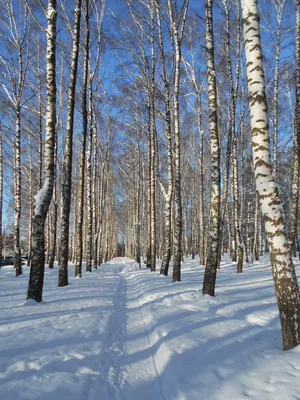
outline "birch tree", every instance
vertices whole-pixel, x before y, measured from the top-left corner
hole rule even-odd
[[[282,21],[285,4],[285,0],[273,0],[273,4],[276,10],[276,21],[277,25],[275,31],[276,38],[275,49],[275,65],[274,86],[273,109],[273,173],[275,181],[277,183],[278,167],[278,116],[279,112],[278,108],[279,92],[280,69],[279,66],[281,50],[282,32]]]
[[[202,95],[204,91],[204,82],[200,82],[200,76],[196,72],[195,52],[193,48],[193,37],[195,28],[194,25],[189,26],[189,50],[191,54],[191,64],[184,60],[183,59],[186,73],[191,84],[196,97],[196,103],[197,127],[200,145],[199,162],[199,199],[198,203],[199,215],[199,253],[200,265],[205,266],[205,214],[204,185],[204,130],[203,126],[202,103]],[[197,210],[196,203],[195,203],[195,207]]]
[[[3,204],[3,153],[2,134],[2,125],[0,122],[0,268],[1,270],[2,252],[3,248],[2,235],[2,222]]]
[[[163,187],[163,191],[165,200],[164,243],[163,252],[164,250],[160,273],[168,276],[169,265],[171,257],[171,217],[173,193],[173,169],[172,138],[171,115],[170,85],[166,69],[166,62],[163,37],[161,17],[161,9],[159,0],[155,0],[158,31],[158,38],[161,64],[164,89],[163,96],[164,94],[165,114],[165,135],[167,142],[167,160],[168,186],[167,193]]]
[[[296,256],[297,221],[298,213],[299,189],[299,178],[300,156],[300,1],[297,0],[296,5],[296,26],[295,49],[296,71],[296,80],[295,103],[295,115],[293,127],[293,149],[292,172],[292,191],[290,205],[290,221],[289,238],[292,258]]]
[[[30,94],[25,99],[24,92],[28,69],[30,42],[30,21],[28,9],[25,4],[20,3],[10,0],[0,2],[1,15],[0,19],[2,27],[0,34],[2,44],[5,40],[4,46],[5,50],[0,57],[0,66],[2,71],[0,83],[0,96],[14,113],[15,119],[14,148],[14,247],[14,267],[16,272],[16,276],[22,274],[22,269],[20,239],[21,199],[21,176],[22,172],[21,167],[22,112],[25,105],[31,96]]]
[[[219,245],[220,211],[220,151],[218,125],[217,104],[217,98],[214,53],[213,19],[212,10],[213,0],[206,0],[206,41],[207,63],[208,89],[209,117],[210,145],[211,167],[211,188],[210,209],[209,224],[210,222],[207,250],[207,254],[202,291],[203,295],[208,294],[214,297],[215,289],[216,275],[219,257],[218,253]]]
[[[67,122],[65,149],[63,159],[62,182],[61,187],[62,205],[61,231],[59,253],[59,265],[58,286],[64,286],[68,285],[68,260],[69,238],[69,221],[70,215],[71,193],[72,162],[73,146],[73,131],[74,119],[75,97],[75,92],[77,76],[77,72],[79,48],[80,32],[81,8],[81,0],[77,0],[76,3],[75,12],[72,53],[72,58],[70,76],[70,81],[68,91]]]
[[[93,109],[93,101],[92,82],[90,78],[88,84],[89,101],[89,105],[88,118],[89,122],[87,139],[88,139],[87,149],[86,156],[86,182],[87,200],[86,204],[87,208],[86,215],[87,222],[86,241],[86,272],[92,272],[92,252],[93,254],[92,246],[93,242],[92,237],[92,220],[93,216],[92,201],[92,159],[93,137],[94,124]]]
[[[176,19],[175,10],[172,0],[168,0],[168,9],[171,28],[172,39],[174,44],[175,52],[174,81],[173,106],[174,145],[174,188],[175,222],[175,227],[173,241],[174,250],[173,267],[173,282],[181,280],[182,241],[182,211],[181,188],[181,163],[180,140],[180,127],[179,104],[180,73],[181,57],[181,46],[186,18],[189,2],[189,0],[184,0],[181,11]]]
[[[35,197],[35,205],[32,224],[32,237],[31,264],[30,275],[27,294],[27,300],[32,299],[38,302],[42,301],[43,286],[44,278],[45,251],[44,232],[45,222],[52,196],[54,183],[54,172],[55,168],[54,161],[55,145],[56,123],[56,21],[57,17],[56,4],[56,0],[49,0],[46,15],[48,26],[45,32],[47,40],[46,55],[46,137],[44,153],[44,184]]]
[[[257,192],[265,226],[265,231],[270,249],[270,257],[282,331],[283,349],[288,350],[298,345],[300,341],[300,307],[299,290],[284,226],[284,217],[278,195],[277,187],[273,178],[270,154],[270,144],[264,74],[263,59],[260,36],[260,20],[258,12],[257,0],[242,0],[242,8],[247,75],[248,85],[248,95],[251,125],[254,172]]]
[[[86,146],[88,127],[87,93],[89,64],[90,31],[89,30],[89,17],[87,4],[85,4],[84,12],[85,28],[84,56],[83,67],[82,92],[81,104],[82,116],[82,128],[81,151],[79,171],[79,183],[78,216],[76,230],[76,253],[75,276],[82,277],[83,242],[83,227],[84,197],[85,175],[86,153]]]

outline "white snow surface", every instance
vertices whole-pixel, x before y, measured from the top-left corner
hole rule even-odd
[[[217,277],[216,297],[202,296],[201,292],[204,268],[198,266],[198,260],[187,260],[182,266],[182,283],[172,283],[172,270],[167,278],[145,268],[139,270],[137,264],[128,258],[118,258],[79,279],[74,279],[74,267],[70,266],[69,287],[57,288],[57,269],[45,271],[44,300],[40,305],[32,301],[25,302],[29,270],[27,266],[23,268],[24,274],[15,278],[13,267],[3,267],[0,274],[0,399],[65,400],[233,400],[247,399],[268,400],[283,400],[300,399],[300,346],[286,353],[281,350],[281,333],[269,261],[264,257],[260,263],[245,265],[243,274],[236,274],[236,264],[224,261]]]

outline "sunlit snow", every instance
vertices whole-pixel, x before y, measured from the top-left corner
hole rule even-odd
[[[70,267],[70,285],[63,288],[57,288],[57,269],[52,270],[46,269],[43,303],[25,302],[28,279],[28,267],[24,267],[24,274],[16,278],[12,268],[4,267],[0,272],[0,400],[22,399],[39,400],[221,400],[255,399],[260,400],[288,400],[300,398],[300,347],[286,353],[281,350],[281,335],[270,265],[266,257],[261,263],[245,265],[243,274],[236,274],[236,264],[224,261],[217,277],[216,297],[203,297],[201,291],[204,268],[198,266],[198,260],[189,260],[182,265],[182,283],[172,284],[171,276],[165,277],[156,272],[152,273],[146,268],[139,270],[137,264],[125,257],[114,260],[80,279],[74,279],[74,266]]]

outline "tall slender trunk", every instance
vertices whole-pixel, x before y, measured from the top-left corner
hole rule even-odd
[[[251,257],[251,261],[252,263],[257,260],[258,256],[258,236],[259,212],[259,196],[257,192],[256,194],[255,207],[254,226],[254,235],[252,248]]]
[[[2,222],[3,204],[3,154],[2,135],[2,125],[0,121],[0,268],[1,270],[2,254],[3,247],[2,228]]]
[[[92,184],[92,202],[93,210],[92,208],[93,222],[93,265],[94,269],[97,269],[98,265],[98,229],[99,217],[97,212],[98,206],[98,202],[99,198],[97,195],[97,172],[98,166],[97,164],[98,160],[97,155],[98,157],[98,138],[97,134],[96,121],[95,124],[93,142],[93,146],[94,158],[92,178],[93,179]]]
[[[14,267],[16,271],[16,277],[22,274],[21,254],[20,241],[20,229],[21,207],[21,112],[20,101],[18,101],[16,107],[16,136],[14,148]]]
[[[99,266],[102,264],[103,260],[103,225],[104,209],[105,193],[104,195],[105,190],[104,185],[105,187],[104,173],[105,169],[103,164],[101,171],[102,169],[102,173],[100,179],[99,200],[99,215],[98,236],[98,243],[99,251],[98,249],[99,256],[98,258],[99,262]]]
[[[237,273],[242,273],[244,252],[240,220],[240,196],[239,191],[238,150],[238,138],[236,130],[236,125],[235,121],[236,117],[236,108],[237,98],[239,86],[240,68],[241,56],[240,45],[241,40],[240,15],[238,11],[237,43],[237,57],[235,74],[236,80],[233,92],[232,102],[231,119],[232,129],[233,143],[233,147],[232,151],[233,159],[232,163],[233,165],[233,197],[234,221],[235,239],[237,255]]]
[[[275,182],[277,181],[278,177],[277,178],[278,172],[278,110],[279,88],[279,66],[281,47],[281,28],[282,18],[284,7],[285,0],[280,6],[279,11],[277,15],[277,26],[276,39],[277,37],[275,48],[276,50],[275,61],[274,89],[273,106],[274,117],[273,115],[273,174]]]
[[[81,102],[82,106],[82,138],[79,174],[79,183],[78,206],[78,212],[76,232],[76,253],[75,276],[82,277],[83,242],[83,225],[84,203],[85,172],[86,152],[86,146],[88,126],[87,96],[88,75],[89,65],[89,55],[90,37],[89,24],[88,1],[87,0],[84,14],[85,24],[85,35],[84,54],[83,69],[82,92],[82,98]]]
[[[56,125],[56,76],[55,72],[56,62],[56,21],[57,17],[56,6],[56,0],[48,0],[48,7],[47,15],[48,25],[47,33],[46,76],[46,100],[47,104],[46,111],[46,137],[44,155],[44,185],[35,198],[35,206],[32,227],[32,254],[30,274],[27,295],[27,299],[33,299],[38,302],[42,301],[44,274],[45,249],[44,244],[44,226],[53,191],[54,179],[54,171],[55,167],[54,162]]]
[[[216,274],[219,261],[219,247],[220,213],[220,150],[218,126],[217,103],[216,78],[215,75],[214,50],[213,24],[212,9],[213,0],[206,0],[206,44],[207,62],[208,84],[209,119],[210,140],[211,152],[211,188],[210,211],[210,223],[208,243],[205,271],[202,291],[203,295],[208,294],[214,297],[215,291]]]
[[[192,189],[191,210],[191,251],[192,259],[196,258],[195,257],[196,249],[196,241],[197,243],[196,236],[197,229],[196,226],[196,179],[196,175],[195,166],[193,166],[193,180]],[[195,146],[195,142],[193,139],[193,146]]]
[[[262,58],[262,52],[260,40],[260,29],[257,0],[242,0],[245,51],[247,66],[247,73],[249,105],[251,120],[253,159],[256,187],[262,212],[264,218],[265,230],[270,248],[270,257],[275,289],[281,324],[284,351],[290,349],[298,345],[300,341],[300,307],[299,290],[288,242],[284,228],[284,219],[276,185],[272,173],[270,154],[270,144],[268,124],[267,104],[265,91],[264,72]],[[297,0],[297,12],[300,12],[299,0]]]
[[[248,201],[247,204],[247,212],[246,229],[246,256],[248,261],[246,262],[249,262],[249,255],[251,251],[250,231],[250,201]]]
[[[151,202],[151,271],[156,271],[156,255],[157,251],[156,246],[156,235],[157,237],[156,228],[157,224],[156,217],[156,175],[157,161],[158,155],[156,149],[156,140],[157,136],[156,132],[155,111],[155,50],[154,46],[155,42],[154,33],[154,0],[151,0],[150,16],[151,22],[151,36],[150,40],[151,44],[151,77],[150,100],[151,132],[151,168],[150,166],[151,196],[150,200]]]
[[[181,52],[178,37],[177,28],[172,20],[172,25],[175,44],[175,68],[174,91],[173,115],[174,131],[174,142],[175,146],[174,155],[174,193],[175,215],[175,228],[173,241],[174,241],[173,277],[173,282],[181,280],[181,270],[182,248],[182,230],[183,226],[182,217],[181,182],[181,162],[180,139],[180,130],[179,107],[179,95],[180,73]]]
[[[291,176],[292,184],[291,194],[290,209],[290,215],[289,236],[290,248],[292,257],[296,257],[296,248],[297,226],[298,209],[299,195],[299,155],[300,133],[300,128],[293,127],[293,147],[292,172]],[[300,104],[300,100],[297,101],[297,97],[300,97],[300,91],[296,95],[296,107],[297,112],[300,112],[299,106],[297,103],[298,101]],[[299,89],[300,87],[300,80],[299,82]],[[298,106],[299,110],[297,110]]]
[[[239,224],[241,236],[242,243],[244,250],[244,256],[247,263],[249,262],[248,255],[248,246],[247,239],[248,231],[247,233],[248,227],[248,208],[246,212],[246,209],[246,201],[245,178],[245,132],[244,111],[241,117],[241,128],[242,142],[241,159],[240,163],[241,167],[241,188],[240,203]],[[243,224],[243,217],[245,213],[246,213],[246,237],[242,234],[244,225]],[[242,78],[242,96],[244,99],[244,78]]]
[[[33,173],[32,156],[31,135],[29,135],[29,187],[29,216],[28,237],[28,254],[27,265],[30,266],[31,251],[32,235],[32,227],[33,207]]]
[[[37,71],[38,77],[38,189],[39,191],[42,187],[43,159],[43,122],[42,101],[42,87],[41,64],[41,59],[40,54],[41,46],[39,42],[38,44],[38,73]]]
[[[92,264],[93,244],[92,233],[93,229],[92,220],[93,216],[92,209],[92,159],[93,137],[93,128],[94,130],[93,121],[93,102],[92,81],[93,80],[89,79],[89,114],[88,112],[89,118],[88,141],[87,152],[87,166],[86,164],[87,174],[86,178],[87,184],[87,226],[86,249],[86,272],[92,272]]]
[[[137,204],[136,206],[137,210],[136,232],[136,261],[139,265],[139,269],[141,269],[141,224],[142,226],[141,219],[141,195],[142,197],[141,188],[141,161],[140,140],[140,136],[139,134],[138,147],[137,146],[138,154],[138,159],[137,161],[138,165],[137,184],[137,188],[136,192],[137,196]],[[138,130],[138,135],[139,133],[139,128]]]
[[[199,251],[200,265],[203,266],[205,265],[205,224],[204,201],[204,131],[202,125],[202,117],[201,96],[198,90],[197,97],[197,122],[200,141],[199,167],[199,172],[200,176],[199,177],[199,230],[200,228],[199,237]]]
[[[219,259],[218,264],[218,268],[220,265],[222,251],[223,233],[225,221],[226,208],[228,195],[229,183],[230,169],[230,165],[232,150],[232,138],[235,129],[233,117],[233,112],[235,115],[235,110],[233,110],[234,88],[232,72],[232,66],[230,50],[231,37],[230,32],[230,16],[228,4],[228,0],[224,0],[225,15],[226,23],[226,65],[229,81],[230,93],[228,101],[228,109],[229,121],[227,139],[226,157],[225,158],[224,174],[221,197],[221,203],[220,207],[221,211],[220,220],[220,233],[218,255]],[[234,255],[235,253],[235,239],[233,234],[233,243],[229,244],[234,247]]]
[[[58,138],[56,133],[55,140],[55,145],[54,166],[55,164],[54,171],[54,184],[52,202],[52,218],[51,230],[52,228],[51,237],[50,248],[49,257],[49,261],[48,268],[52,269],[54,266],[55,257],[56,253],[57,229],[58,204],[57,197],[57,167],[56,169],[57,161],[57,156]]]
[[[49,265],[48,264],[49,260],[49,255],[51,236],[51,204],[50,202],[49,211],[47,215],[46,222],[45,245],[46,243],[45,250],[45,264]]]
[[[182,210],[181,187],[181,162],[180,139],[180,127],[179,104],[180,73],[181,55],[181,45],[186,17],[189,1],[185,0],[182,6],[178,21],[175,20],[172,0],[168,0],[168,8],[171,27],[172,37],[175,49],[175,63],[174,82],[173,105],[174,146],[174,185],[175,227],[173,239],[173,247],[174,251],[173,264],[173,282],[180,281],[181,279],[182,244]]]
[[[68,285],[68,264],[69,242],[69,231],[70,209],[71,202],[72,170],[73,140],[74,111],[75,105],[75,93],[77,76],[78,58],[79,50],[80,30],[81,8],[81,0],[76,0],[76,7],[74,11],[75,14],[73,39],[72,58],[70,76],[70,81],[68,91],[67,122],[65,145],[65,149],[63,157],[62,179],[61,188],[62,208],[61,229],[59,253],[59,263],[58,286],[61,287]]]
[[[151,120],[150,95],[148,94],[149,99],[148,100],[148,121],[147,128],[148,132],[147,133],[148,141],[147,146],[148,144],[148,171],[147,169],[148,175],[147,180],[148,184],[147,193],[147,268],[151,268],[152,241],[152,204],[151,200],[152,196],[151,173],[152,169],[152,149],[153,143],[152,145],[151,128]]]
[[[242,273],[244,252],[241,234],[239,220],[240,207],[239,200],[239,192],[238,171],[237,148],[237,136],[235,133],[233,143],[233,163],[232,161],[233,167],[233,211],[235,232],[235,239],[237,255],[237,273]]]
[[[57,211],[58,207],[57,200],[57,194],[56,181],[54,184],[53,198],[52,201],[52,218],[51,231],[52,229],[51,235],[51,239],[49,251],[49,262],[48,266],[51,270],[54,266],[54,264],[56,249],[57,228]]]
[[[166,123],[165,130],[165,135],[167,143],[167,163],[168,185],[168,189],[165,195],[165,207],[164,230],[164,245],[160,273],[167,276],[168,275],[169,265],[171,257],[171,213],[172,209],[173,187],[173,166],[172,145],[171,116],[170,103],[169,82],[167,78],[165,57],[163,37],[161,23],[161,13],[159,0],[156,0],[156,8],[158,31],[159,45],[161,62],[162,72],[162,77],[164,85],[165,122]]]

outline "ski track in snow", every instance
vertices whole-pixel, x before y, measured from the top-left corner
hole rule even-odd
[[[198,266],[198,260],[188,260],[182,267],[182,282],[173,284],[171,280],[172,270],[167,278],[145,268],[139,270],[137,264],[127,258],[117,258],[79,279],[72,278],[74,267],[70,266],[70,285],[64,288],[57,288],[57,269],[45,271],[44,303],[24,302],[28,279],[28,268],[24,266],[24,274],[15,279],[13,268],[5,267],[0,272],[0,400],[141,400],[227,400],[251,399],[260,400],[287,400],[300,399],[300,346],[288,352],[281,352],[281,336],[270,266],[267,258],[263,258],[261,263],[245,265],[243,275],[236,275],[236,263],[223,262],[217,278],[216,298],[202,297],[201,290],[204,269]]]

